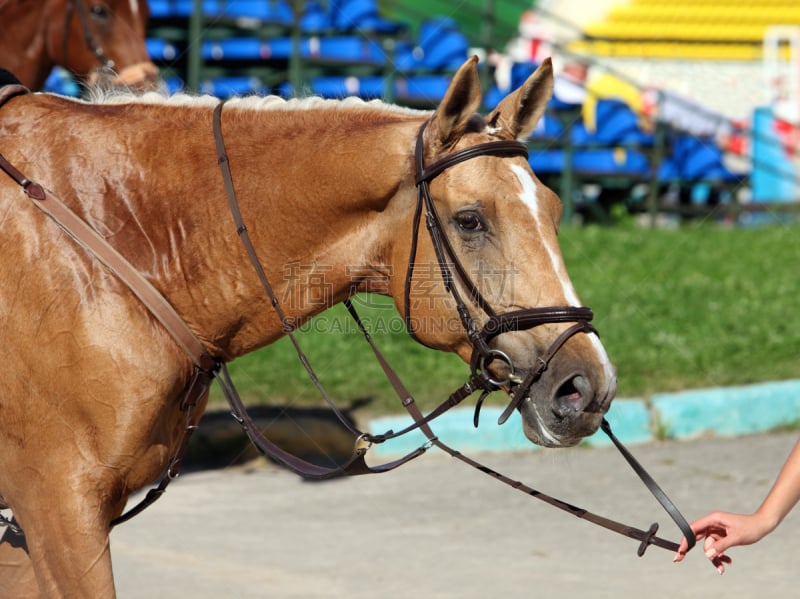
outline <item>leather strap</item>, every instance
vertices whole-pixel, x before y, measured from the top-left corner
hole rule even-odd
[[[501,415],[498,420],[498,425],[504,424],[513,412],[527,396],[529,388],[538,381],[546,370],[554,356],[566,342],[571,337],[579,332],[588,333],[597,332],[589,322],[580,322],[573,325],[560,334],[552,343],[546,353],[542,356],[538,358],[538,368],[531,371],[523,382],[515,388],[510,402]]]
[[[54,221],[66,234],[109,269],[145,306],[148,310],[161,324],[194,363],[194,372],[180,408],[186,412],[186,424],[173,456],[157,487],[150,490],[142,501],[126,513],[111,521],[110,527],[126,521],[136,515],[159,498],[172,480],[178,476],[191,435],[196,428],[195,408],[200,398],[207,394],[219,363],[206,352],[205,348],[165,298],[118,252],[101,236],[53,194],[26,177],[4,157],[0,154],[0,169],[18,184],[35,205]]]
[[[688,543],[688,550],[694,547],[696,540],[695,535],[690,526],[682,514],[677,508],[652,477],[619,440],[613,433],[607,420],[604,418],[601,423],[601,428],[632,468],[637,475],[662,506],[682,532]]]
[[[26,87],[20,84],[8,84],[0,87],[0,108],[9,100],[14,97],[30,93],[30,90]]]
[[[429,424],[429,419],[423,415],[413,398],[396,373],[387,362],[362,323],[355,310],[349,307],[350,311],[400,400],[416,425],[407,429],[419,428],[428,439],[429,444],[438,448],[455,458],[505,484],[543,502],[616,533],[640,541],[637,551],[638,556],[643,556],[648,546],[654,545],[673,552],[678,550],[679,544],[657,536],[658,524],[654,523],[645,531],[596,514],[548,495],[496,471],[452,448],[437,438]],[[603,430],[611,439],[645,484],[679,527],[688,541],[689,546],[687,551],[695,545],[695,538],[684,518],[662,490],[652,478],[613,434],[607,421],[603,419],[601,426]],[[557,348],[551,350],[554,354]]]
[[[215,376],[215,372],[205,371],[195,367],[192,379],[185,393],[181,408],[185,413],[185,424],[177,446],[170,461],[157,486],[149,490],[143,499],[132,508],[115,519],[111,521],[110,526],[113,527],[129,520],[140,513],[161,497],[170,483],[178,476],[193,433],[197,428],[198,415],[196,409],[199,400],[207,394]]]
[[[131,265],[129,261],[114,248],[98,233],[79,217],[51,192],[46,192],[41,185],[29,179],[13,166],[4,156],[0,155],[0,168],[19,185],[35,206],[52,219],[65,233],[108,268],[122,282],[132,291],[169,333],[196,366],[208,371],[213,370],[216,366],[216,360],[209,355],[202,344],[160,292]]]
[[[218,381],[236,419],[240,423],[251,442],[260,452],[302,476],[313,479],[325,479],[348,475],[387,472],[423,454],[429,446],[423,446],[393,462],[377,466],[368,466],[364,459],[366,448],[358,446],[361,441],[374,442],[379,440],[355,428],[335,404],[316,375],[294,334],[279,301],[270,284],[250,238],[239,207],[223,137],[221,120],[224,101],[220,101],[213,111],[212,122],[218,161],[229,206],[237,232],[264,289],[282,323],[284,332],[290,339],[308,375],[328,405],[343,425],[357,438],[355,451],[349,461],[340,466],[328,467],[313,464],[283,450],[263,435],[250,417],[224,365],[221,371],[222,376]]]

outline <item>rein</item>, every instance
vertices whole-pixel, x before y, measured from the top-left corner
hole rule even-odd
[[[524,398],[530,388],[540,377],[557,351],[573,334],[597,332],[590,323],[592,312],[589,308],[567,306],[524,309],[496,315],[469,278],[447,239],[430,195],[429,182],[450,166],[482,155],[527,156],[527,148],[519,141],[501,141],[482,144],[448,155],[425,169],[423,155],[423,135],[427,122],[419,130],[415,149],[416,181],[419,193],[415,212],[411,254],[405,284],[406,323],[410,334],[415,338],[409,317],[409,293],[421,214],[424,204],[428,228],[446,287],[456,301],[458,313],[473,345],[470,379],[427,415],[423,415],[411,394],[375,344],[349,299],[344,302],[400,400],[414,422],[402,431],[373,435],[355,430],[331,401],[299,345],[261,265],[240,213],[222,133],[221,115],[225,101],[220,101],[214,109],[212,119],[216,151],[228,202],[238,234],[269,298],[311,379],[345,426],[358,435],[355,454],[346,465],[331,469],[314,466],[310,470],[298,457],[288,462],[282,449],[278,454],[249,418],[224,369],[226,380],[223,389],[235,416],[257,449],[302,475],[314,478],[328,478],[340,475],[385,472],[405,463],[436,446],[457,459],[514,488],[558,508],[617,533],[639,541],[638,556],[642,557],[650,544],[676,552],[680,545],[657,536],[658,524],[654,522],[646,531],[611,520],[547,495],[491,469],[443,443],[428,426],[431,421],[478,390],[484,390],[474,412],[476,427],[481,401],[504,382],[493,381],[484,369],[492,359],[502,358],[514,372],[511,360],[504,353],[488,348],[488,342],[502,332],[524,330],[546,323],[577,322],[562,333],[539,360],[539,368],[531,372],[512,396],[512,401],[501,416],[499,424],[503,423]],[[363,459],[367,450],[360,443],[380,443],[416,429],[420,429],[428,439],[426,443],[397,461],[377,467],[368,467]],[[686,520],[655,481],[612,433],[609,423],[604,418],[601,427],[647,487],[682,531],[691,549],[695,543],[695,537]],[[447,259],[448,255],[460,278],[466,282],[471,296],[490,317],[482,330],[478,329],[458,291],[452,283],[453,277]]]
[[[402,431],[375,435],[362,432],[349,423],[327,394],[298,343],[256,254],[240,212],[222,135],[221,120],[223,102],[219,102],[213,112],[213,128],[218,160],[231,213],[239,236],[266,292],[311,379],[342,422],[356,437],[355,453],[346,464],[332,468],[312,464],[281,449],[262,434],[250,417],[233,384],[225,364],[207,353],[203,345],[161,294],[121,255],[101,236],[50,192],[24,175],[0,154],[0,169],[18,184],[34,205],[45,213],[72,239],[103,264],[136,295],[193,362],[194,371],[180,406],[186,414],[186,424],[176,450],[158,485],[148,491],[144,499],[123,515],[111,521],[112,527],[133,517],[159,498],[178,473],[196,422],[195,405],[207,393],[213,378],[218,381],[236,419],[259,451],[306,478],[325,479],[339,476],[387,472],[421,455],[434,445],[465,463],[516,489],[567,512],[617,533],[639,541],[638,555],[642,556],[650,544],[676,552],[679,544],[657,537],[658,524],[654,523],[645,531],[608,519],[549,496],[482,465],[440,441],[428,423],[479,389],[483,391],[476,409],[476,424],[481,401],[506,381],[493,381],[486,372],[486,366],[494,359],[504,360],[513,371],[513,365],[505,354],[489,348],[488,342],[503,332],[528,329],[543,323],[578,322],[556,339],[540,361],[539,368],[532,371],[512,396],[504,421],[547,367],[548,362],[569,337],[580,332],[596,332],[589,322],[593,316],[588,308],[561,307],[518,310],[501,315],[495,314],[466,275],[447,240],[429,194],[428,182],[453,164],[481,155],[523,155],[524,145],[517,142],[494,142],[473,147],[444,158],[425,169],[421,160],[422,128],[417,139],[417,183],[420,190],[415,220],[414,252],[418,235],[416,231],[423,204],[426,209],[426,218],[447,287],[456,299],[460,316],[474,347],[470,379],[427,416],[423,416],[414,399],[378,349],[349,300],[345,303],[414,423]],[[383,442],[418,428],[428,437],[426,443],[400,459],[373,468],[364,459],[371,444]],[[682,531],[691,549],[695,543],[694,535],[683,517],[654,481],[614,436],[604,419],[601,427]],[[479,331],[452,283],[452,275],[444,254],[449,255],[459,276],[467,283],[471,296],[489,316],[488,322]],[[0,101],[28,91],[18,85],[9,93],[0,87]]]

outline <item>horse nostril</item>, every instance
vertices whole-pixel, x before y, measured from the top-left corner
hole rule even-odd
[[[588,403],[592,396],[591,384],[587,378],[580,375],[576,375],[564,382],[556,391],[553,403],[553,413],[560,418],[578,414]]]

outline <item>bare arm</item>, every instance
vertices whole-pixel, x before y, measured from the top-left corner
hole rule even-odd
[[[800,441],[798,441],[783,466],[771,489],[760,506],[754,513],[749,515],[715,511],[693,522],[691,526],[698,540],[704,538],[704,550],[706,555],[714,564],[720,573],[724,573],[724,564],[731,564],[731,559],[723,553],[731,547],[755,543],[774,530],[800,500]],[[686,554],[687,544],[684,537],[674,561],[681,561]]]

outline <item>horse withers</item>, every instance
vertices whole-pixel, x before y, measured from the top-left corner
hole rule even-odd
[[[54,66],[64,67],[90,86],[102,81],[103,85],[122,86],[136,90],[157,89],[159,71],[149,58],[145,44],[146,26],[150,11],[146,0],[42,0],[35,2],[20,0],[5,0],[0,3],[0,22],[4,29],[0,37],[0,66],[14,73],[24,85],[33,90],[40,90]]]
[[[218,99],[207,97],[118,96],[86,102],[44,94],[18,94],[0,108],[0,153],[26,177],[57,197],[98,233],[165,297],[211,357],[226,362],[277,340],[286,333],[286,322],[299,323],[360,291],[389,294],[421,344],[456,353],[475,368],[475,346],[485,343],[477,369],[512,397],[531,441],[550,447],[570,446],[596,431],[615,393],[615,371],[593,329],[553,317],[524,327],[506,315],[574,314],[574,320],[586,318],[563,262],[557,239],[561,209],[557,196],[538,181],[515,139],[526,139],[542,115],[553,88],[549,60],[484,119],[475,112],[482,103],[476,58],[460,67],[435,113],[358,100],[235,98],[225,104],[219,121],[238,203],[250,240],[286,316],[279,318],[241,244],[228,205],[211,121]],[[181,406],[194,366],[175,339],[121,280],[35,205],[12,178],[0,173],[0,359],[6,370],[0,381],[0,496],[24,531],[28,550],[0,542],[0,596],[112,597],[114,593],[109,540],[111,522],[121,514],[130,495],[157,479],[174,453],[187,423]],[[424,204],[433,211],[430,237],[415,212]]]

